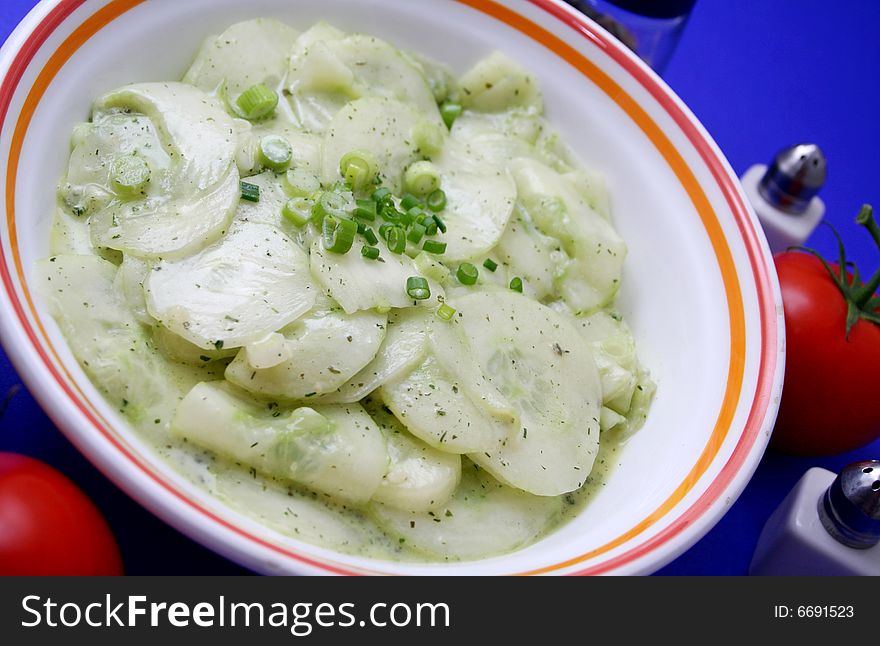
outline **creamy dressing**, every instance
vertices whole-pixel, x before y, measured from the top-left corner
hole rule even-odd
[[[143,83],[120,88],[97,98],[91,120],[74,130],[69,168],[60,185],[48,259],[37,263],[45,300],[81,365],[107,399],[174,469],[233,509],[287,536],[342,552],[401,561],[463,561],[505,553],[530,545],[579,513],[617,465],[618,446],[644,421],[655,387],[638,360],[631,332],[613,308],[626,248],[611,224],[609,200],[600,176],[581,168],[543,118],[543,102],[535,77],[497,52],[457,79],[447,68],[370,36],[348,35],[323,22],[302,33],[269,18],[235,24],[207,41],[181,83]],[[352,219],[355,207],[377,203],[344,254],[332,250],[321,225],[293,221],[283,213],[293,196],[308,206],[311,217]],[[443,192],[436,219],[425,196],[407,196],[417,162]],[[248,119],[243,98],[258,84],[278,101],[267,117]],[[267,135],[288,146],[291,170],[271,167],[259,147]],[[365,187],[349,178],[340,161],[355,153],[376,180]],[[385,220],[408,236],[401,248],[367,235]],[[459,277],[462,263],[472,263],[478,276],[469,285]],[[242,200],[241,180],[260,193],[256,201]],[[407,286],[413,276],[430,292],[416,296]],[[389,190],[389,198],[370,198],[376,185]],[[361,249],[374,245],[380,259],[371,261]]]

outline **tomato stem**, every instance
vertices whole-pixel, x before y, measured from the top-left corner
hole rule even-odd
[[[847,341],[851,330],[861,319],[880,326],[880,298],[875,295],[880,285],[880,269],[878,269],[866,283],[862,282],[858,268],[855,264],[847,262],[844,244],[839,234],[830,223],[826,223],[831,229],[837,241],[839,256],[837,271],[815,250],[800,246],[794,248],[811,254],[820,261],[843,296],[847,306],[846,329],[845,337]],[[871,235],[880,251],[880,229],[874,217],[871,205],[865,204],[861,208],[856,218],[857,224],[862,225]],[[848,268],[852,268],[852,279],[850,280],[846,272]]]
[[[880,268],[865,285],[860,287],[856,286],[853,294],[856,306],[863,311],[872,298],[880,285]],[[879,249],[880,249],[880,229],[874,217],[872,206],[865,204],[862,207],[855,221],[866,228],[872,236]],[[873,309],[869,308],[869,312],[873,313]]]
[[[873,210],[870,204],[863,204],[855,221],[859,224],[865,226],[872,236],[879,249],[880,249],[880,229],[873,215]]]

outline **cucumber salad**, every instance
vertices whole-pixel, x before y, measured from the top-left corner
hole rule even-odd
[[[67,173],[60,182],[48,257],[37,265],[46,303],[92,383],[148,444],[186,478],[257,522],[288,536],[342,552],[391,559],[431,561],[481,559],[527,546],[572,516],[604,476],[618,443],[643,425],[655,386],[637,359],[633,337],[614,306],[627,247],[614,229],[602,176],[581,167],[546,121],[537,78],[502,53],[492,53],[459,76],[444,66],[369,35],[349,34],[322,22],[302,32],[273,19],[254,19],[207,39],[182,80],[128,84],[96,98],[89,120],[74,127]]]

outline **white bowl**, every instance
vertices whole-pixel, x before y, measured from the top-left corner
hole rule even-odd
[[[738,496],[756,467],[774,424],[783,373],[782,307],[773,264],[762,233],[726,160],[693,115],[659,78],[597,26],[559,1],[407,0],[189,0],[182,2],[127,0],[44,0],[29,14],[0,51],[0,170],[6,186],[0,267],[0,323],[3,344],[31,391],[72,442],[114,482],[163,519],[203,544],[255,570],[270,573],[648,573],[671,561],[706,533]],[[493,49],[503,50],[539,76],[549,117],[588,166],[607,174],[617,227],[629,245],[620,304],[634,331],[642,357],[660,386],[646,426],[625,445],[606,485],[575,520],[534,545],[511,554],[464,564],[402,564],[344,555],[283,536],[234,511],[186,481],[163,463],[96,391],[73,358],[63,337],[33,291],[33,261],[46,256],[56,182],[66,164],[70,128],[87,117],[93,97],[127,82],[178,79],[184,72],[204,37],[244,18],[272,15],[302,29],[323,18],[345,29],[371,33],[449,63],[460,72]]]

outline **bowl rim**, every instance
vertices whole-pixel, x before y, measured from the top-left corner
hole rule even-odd
[[[743,429],[729,458],[698,498],[656,534],[603,561],[577,569],[573,574],[651,571],[674,559],[707,532],[739,495],[756,468],[775,420],[784,369],[784,331],[780,291],[766,240],[728,162],[693,114],[655,73],[592,21],[559,0],[524,0],[594,44],[650,94],[689,141],[716,182],[737,225],[754,278],[759,312],[760,358],[754,397],[734,405],[735,409],[750,407]],[[27,289],[22,303],[9,270],[6,245],[8,241],[22,286],[24,281],[14,230],[14,189],[17,166],[7,168],[5,206],[8,229],[2,233],[4,245],[0,246],[0,294],[5,306],[0,314],[0,338],[18,372],[57,426],[106,476],[152,512],[201,543],[252,568],[266,570],[265,549],[297,562],[296,567],[313,572],[354,574],[374,571],[317,556],[313,557],[237,527],[163,481],[110,431],[111,427],[80,393],[83,401],[70,389],[45,351],[24,307],[29,307],[40,333],[47,340]],[[41,0],[14,30],[0,52],[0,134],[23,75],[48,38],[85,0]],[[594,81],[597,74],[612,79],[559,36],[505,5],[488,0],[454,0],[501,21],[542,43]],[[108,0],[60,45],[49,61],[58,56],[62,65],[92,34],[145,0]],[[28,93],[28,102],[39,88],[21,135],[22,140],[37,102],[61,65],[47,76],[48,62]],[[527,572],[533,574],[575,566],[615,547],[611,546],[553,566]],[[622,544],[648,528],[649,523],[617,544]],[[676,506],[670,503],[656,521]]]

